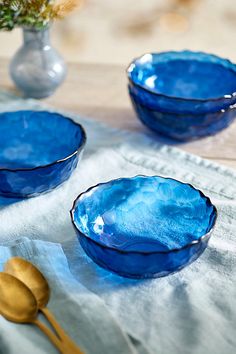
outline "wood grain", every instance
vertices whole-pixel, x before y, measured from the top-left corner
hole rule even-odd
[[[142,131],[146,133],[151,134],[139,121],[136,117],[131,105],[127,91],[127,83],[125,67],[105,64],[69,64],[68,76],[65,82],[61,87],[51,98],[44,100],[48,104],[86,116],[108,124],[112,126],[135,131]],[[227,129],[213,137],[202,139],[191,143],[177,144],[176,146],[188,152],[196,154],[236,169],[236,122]],[[2,88],[13,91],[14,87],[8,76],[8,61],[4,59],[0,59],[0,80]]]

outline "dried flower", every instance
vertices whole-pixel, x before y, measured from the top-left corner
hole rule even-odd
[[[82,1],[74,0],[59,0],[61,1],[56,1],[54,5],[53,3],[52,10],[54,19],[55,18],[62,18],[64,17],[75,9],[82,5]]]
[[[46,26],[49,22],[55,19],[62,18],[81,4],[82,0],[0,0],[0,29],[10,30],[17,26],[29,26],[39,28]]]

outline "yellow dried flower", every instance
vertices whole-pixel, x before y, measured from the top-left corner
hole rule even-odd
[[[62,18],[64,17],[76,8],[80,7],[82,5],[83,1],[81,0],[58,0],[52,5],[52,9],[53,17],[56,18]]]

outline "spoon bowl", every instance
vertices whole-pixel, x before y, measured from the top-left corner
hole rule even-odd
[[[12,257],[5,265],[4,270],[5,272],[14,276],[23,282],[31,291],[36,299],[37,305],[39,309],[46,306],[49,300],[50,296],[50,289],[47,281],[41,272],[31,263],[19,257]]]
[[[21,281],[13,276],[9,274],[4,273],[0,273],[0,314],[8,320],[12,322],[23,323],[32,323],[36,318],[38,311],[37,301],[29,288]],[[20,299],[20,301],[16,301],[16,299]]]

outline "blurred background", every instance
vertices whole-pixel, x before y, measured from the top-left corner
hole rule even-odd
[[[208,51],[236,61],[236,52],[235,48],[236,36],[236,5],[235,0],[106,0],[86,0],[82,8],[76,11],[65,19],[54,24],[52,32],[52,40],[54,44],[67,60],[73,62],[80,62],[126,64],[133,58],[145,52],[188,48],[188,49]],[[10,33],[0,33],[1,56],[10,58],[21,43],[21,31],[17,29]]]

